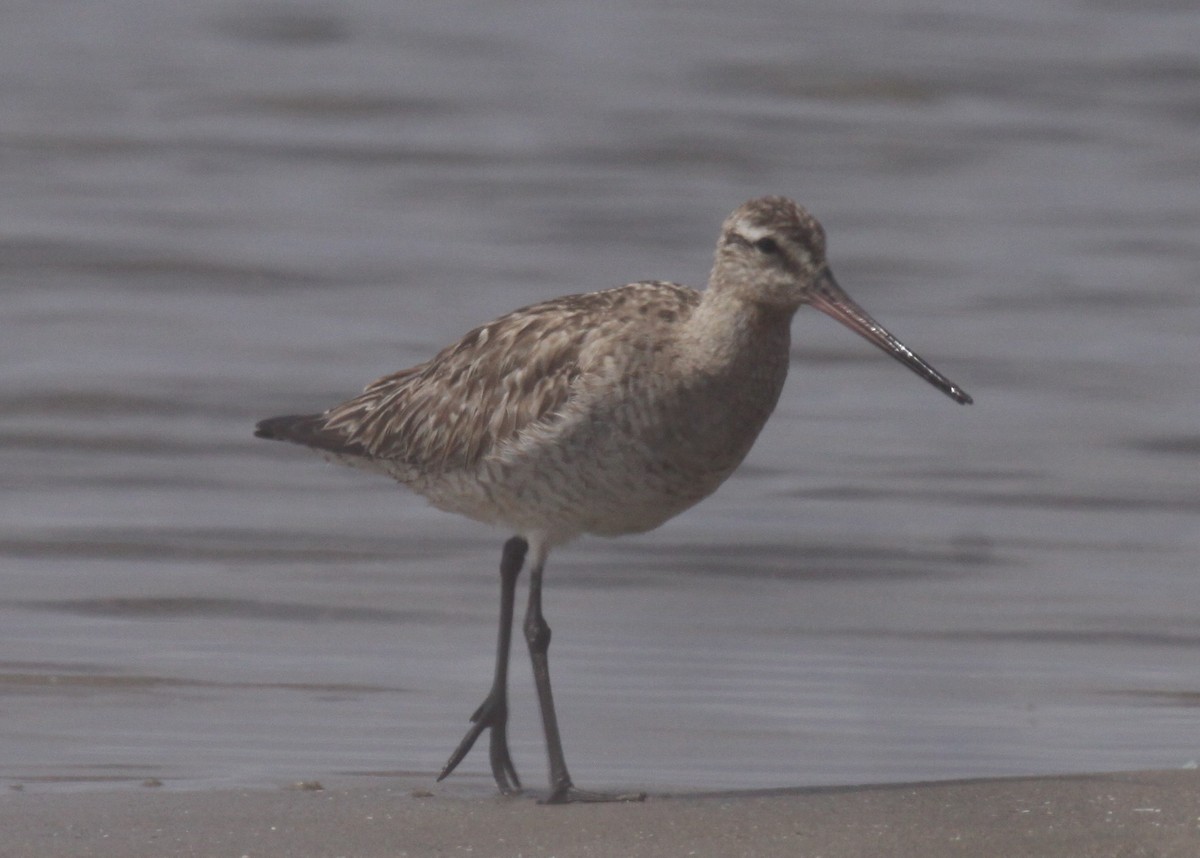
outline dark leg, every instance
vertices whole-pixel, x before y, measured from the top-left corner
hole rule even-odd
[[[544,803],[555,804],[576,801],[640,801],[645,799],[645,793],[625,794],[605,794],[579,790],[573,784],[566,766],[552,694],[548,664],[548,650],[551,637],[551,631],[542,614],[542,582],[546,551],[539,547],[530,571],[529,602],[524,624],[524,631],[530,652],[539,705],[542,717],[549,761],[550,793]]]
[[[514,609],[516,583],[529,545],[522,537],[512,537],[504,545],[500,569],[501,577],[501,595],[497,654],[493,685],[487,697],[470,718],[473,724],[437,778],[438,782],[449,775],[467,754],[484,729],[490,729],[489,757],[493,776],[502,794],[510,795],[520,792],[521,785],[510,757],[507,740],[507,676]]]

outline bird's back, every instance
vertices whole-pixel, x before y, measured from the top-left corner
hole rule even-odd
[[[473,330],[425,363],[378,379],[357,396],[320,414],[280,416],[258,423],[255,435],[305,445],[344,463],[384,472],[418,488],[429,479],[455,472],[470,472],[487,458],[531,435],[545,434],[573,402],[594,392],[598,376],[618,379],[637,373],[632,364],[643,364],[665,345],[664,332],[687,318],[701,299],[699,293],[688,287],[662,282],[641,282],[599,292],[562,297],[517,310]]]

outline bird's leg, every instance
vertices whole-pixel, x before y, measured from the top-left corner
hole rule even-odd
[[[530,572],[529,601],[524,623],[524,632],[529,648],[549,759],[550,793],[543,803],[554,804],[573,802],[626,801],[641,801],[645,799],[645,793],[621,794],[596,793],[577,789],[572,782],[565,762],[553,699],[548,664],[548,651],[552,632],[542,614],[542,582],[546,553],[545,548],[539,545]]]
[[[467,754],[484,729],[490,729],[489,757],[493,776],[500,791],[507,796],[520,792],[521,785],[510,756],[507,740],[507,679],[516,586],[528,547],[527,540],[515,535],[504,544],[500,569],[501,587],[499,626],[496,661],[493,685],[487,697],[471,717],[473,724],[450,758],[438,777],[438,782],[449,775]]]

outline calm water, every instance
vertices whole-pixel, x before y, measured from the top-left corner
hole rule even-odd
[[[15,0],[0,10],[0,436],[0,781],[34,788],[133,783],[265,785],[386,774],[428,787],[490,682],[500,533],[439,513],[392,484],[250,436],[255,418],[332,404],[499,313],[546,297],[655,276],[702,284],[720,221],[737,203],[766,191],[793,194],[823,218],[840,282],[879,319],[977,398],[962,409],[816,312],[797,316],[793,373],[776,414],[744,468],[712,499],[647,537],[579,541],[551,558],[547,609],[568,758],[580,784],[709,789],[1180,766],[1200,758],[1200,442],[1196,378],[1200,344],[1200,11],[1190,2],[931,2],[713,3],[250,3],[168,0],[52,4]],[[540,732],[524,653],[515,650],[513,749],[526,782],[545,784]],[[452,786],[487,789],[486,754],[476,751]]]

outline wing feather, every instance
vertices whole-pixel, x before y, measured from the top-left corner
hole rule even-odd
[[[662,311],[686,314],[698,303],[698,293],[686,287],[657,282],[635,284],[610,290],[555,299],[510,313],[475,329],[425,363],[383,377],[369,384],[359,395],[318,415],[307,416],[270,436],[311,446],[340,456],[386,460],[424,472],[472,467],[500,445],[517,440],[522,434],[560,418],[579,391],[581,374],[618,344],[614,328],[637,329],[639,317]]]

